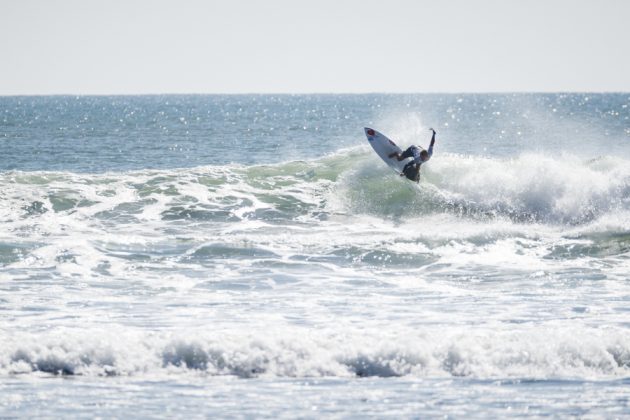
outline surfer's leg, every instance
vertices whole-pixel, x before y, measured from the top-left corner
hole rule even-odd
[[[416,147],[412,145],[413,146],[408,147],[402,154],[398,154],[397,159],[399,161],[401,161],[407,158],[412,157],[413,157],[413,149]]]

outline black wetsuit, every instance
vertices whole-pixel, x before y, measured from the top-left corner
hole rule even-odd
[[[420,169],[420,165],[415,163],[416,162],[412,160],[412,161],[406,164],[402,171],[406,177],[410,180],[415,182],[419,182]]]
[[[407,148],[401,155],[402,159],[406,158],[413,157],[413,159],[405,165],[402,171],[405,176],[409,179],[415,182],[419,182],[420,174],[420,167],[422,164],[430,159],[433,153],[433,148],[435,141],[435,132],[433,132],[430,145],[427,151],[428,157],[424,162],[420,157],[420,154],[422,150],[420,147],[413,145]]]

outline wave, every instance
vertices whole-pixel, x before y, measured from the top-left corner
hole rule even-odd
[[[341,333],[266,328],[264,333],[254,334],[193,332],[189,334],[143,333],[128,331],[80,331],[68,329],[42,334],[19,333],[3,334],[0,352],[0,374],[28,374],[40,372],[59,375],[114,376],[134,376],[190,373],[212,375],[231,375],[244,378],[263,376],[282,377],[382,377],[398,376],[429,377],[461,376],[484,379],[493,378],[576,378],[604,379],[627,377],[630,373],[630,336],[625,330],[576,327],[516,327],[509,330],[475,330],[439,332],[400,331],[394,332],[348,331]]]
[[[374,176],[371,168],[366,164],[349,180],[345,192],[351,198],[353,210],[366,209],[377,214],[410,216],[446,212],[466,217],[481,219],[505,217],[516,222],[536,222],[566,224],[580,224],[589,222],[606,213],[630,209],[630,161],[614,157],[602,157],[586,161],[567,155],[555,158],[534,154],[524,154],[516,158],[505,159],[448,154],[437,157],[423,168],[423,180],[415,192],[396,187],[395,183],[387,177]]]
[[[573,156],[550,157],[544,155],[526,154],[510,159],[445,154],[437,157],[423,168],[423,180],[418,187],[391,174],[383,164],[362,148],[346,150],[316,161],[299,161],[273,165],[244,166],[236,165],[204,167],[174,171],[146,171],[101,175],[84,175],[44,172],[7,172],[0,176],[3,199],[9,201],[8,207],[21,210],[12,216],[36,217],[50,211],[57,213],[78,211],[84,208],[104,210],[98,216],[132,216],[157,203],[165,204],[160,213],[163,219],[222,219],[265,216],[291,218],[319,211],[366,213],[381,216],[409,216],[445,212],[478,218],[503,216],[516,221],[573,224],[588,222],[607,212],[630,209],[630,161],[609,156],[583,161]]]
[[[246,167],[239,165],[213,166],[179,170],[141,171],[97,175],[54,172],[5,172],[0,175],[1,194],[3,199],[2,216],[7,219],[45,218],[53,214],[64,215],[79,214],[90,215],[101,219],[116,218],[138,221],[143,216],[157,216],[146,211],[150,208],[160,212],[156,215],[164,220],[189,219],[223,220],[232,217],[238,219],[257,217],[256,210],[266,211],[291,218],[314,206],[321,206],[321,185],[334,181],[351,163],[341,160],[324,160],[314,162],[290,162],[280,165]]]
[[[423,181],[418,185],[400,179],[366,148],[352,148],[314,161],[295,161],[272,165],[225,165],[176,170],[150,170],[96,175],[52,172],[6,172],[0,175],[0,221],[8,234],[0,238],[0,265],[57,266],[83,273],[90,265],[94,273],[109,273],[110,256],[124,260],[138,258],[174,259],[181,262],[205,261],[209,256],[237,259],[276,255],[344,266],[357,263],[380,266],[417,267],[434,261],[438,251],[453,241],[481,246],[503,240],[514,241],[515,253],[526,252],[534,239],[541,255],[549,261],[622,255],[630,251],[630,163],[620,158],[608,156],[585,161],[569,156],[558,158],[529,154],[510,159],[443,154],[423,168]],[[352,237],[330,237],[330,231],[339,232],[339,225],[354,226]],[[385,221],[390,227],[375,235],[375,228]]]

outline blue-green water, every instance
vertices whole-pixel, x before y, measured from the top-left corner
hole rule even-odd
[[[624,417],[630,412],[626,390],[630,373],[630,334],[628,321],[630,253],[630,94],[593,94],[437,95],[296,95],[76,97],[0,97],[0,389],[0,416],[212,417],[217,416],[311,417],[330,415],[498,417],[508,415]],[[427,147],[431,126],[438,131],[434,157],[423,168],[419,186],[398,177],[373,153],[362,132],[365,126],[375,127],[404,147],[413,143]]]
[[[609,155],[628,154],[630,99],[628,94],[602,94],[426,95],[376,95],[279,95],[184,96],[10,97],[0,98],[1,145],[4,150],[0,170],[90,172],[185,168],[236,163],[247,165],[278,163],[326,156],[340,149],[362,144],[361,128],[366,125],[375,125],[401,142],[426,142],[429,136],[418,129],[434,126],[445,141],[440,144],[441,152],[493,156],[516,156],[524,152],[576,151],[580,154]]]

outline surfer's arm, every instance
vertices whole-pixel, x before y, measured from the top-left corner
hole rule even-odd
[[[432,129],[431,128],[432,133],[432,137],[431,140],[430,145],[427,151],[430,157],[433,153],[433,148],[435,141],[436,131]]]

